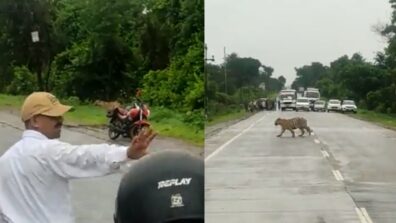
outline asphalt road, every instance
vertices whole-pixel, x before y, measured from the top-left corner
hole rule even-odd
[[[207,223],[273,222],[286,223],[304,222],[327,223],[396,223],[396,132],[337,113],[289,112],[262,112],[225,129],[205,140],[205,214]],[[314,132],[313,136],[291,138],[290,132],[285,132],[282,138],[275,137],[280,131],[280,127],[273,125],[276,117],[293,117],[303,115]]]
[[[108,223],[113,222],[114,207],[116,194],[122,175],[127,169],[123,169],[123,172],[98,178],[71,180],[72,201],[77,223],[90,223],[94,222],[101,223]],[[67,142],[77,144],[112,143],[127,145],[128,139],[119,139],[115,141],[109,141],[105,130],[99,130],[80,128],[64,128],[62,130],[62,135],[61,140]],[[4,111],[0,111],[0,156],[13,144],[20,139],[24,127],[18,116]],[[156,137],[153,141],[150,147],[150,152],[155,152],[166,149],[170,149],[187,150],[194,154],[203,156],[203,148],[199,148],[170,138]]]

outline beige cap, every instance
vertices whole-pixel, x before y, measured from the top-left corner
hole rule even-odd
[[[21,113],[22,121],[28,120],[34,116],[40,114],[48,116],[54,116],[52,117],[62,116],[71,109],[71,106],[67,106],[60,103],[58,99],[53,95],[47,92],[34,92],[27,97],[24,102],[21,109]]]

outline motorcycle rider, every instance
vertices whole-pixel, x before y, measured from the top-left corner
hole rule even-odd
[[[126,109],[121,109],[119,108],[120,113],[118,113],[118,117],[123,120],[127,119],[127,117],[129,121],[134,121],[133,118],[137,116],[139,112],[143,112],[143,115],[149,116],[150,112],[147,106],[148,105],[143,104],[142,100],[140,99],[141,95],[141,89],[139,88],[137,88],[135,95],[135,100],[132,104],[132,105],[126,107]]]

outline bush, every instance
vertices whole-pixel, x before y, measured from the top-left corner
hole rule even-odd
[[[71,96],[66,99],[62,100],[65,104],[72,105],[81,105],[81,102],[79,98],[75,96]]]
[[[209,101],[207,110],[208,108],[209,117],[213,115],[218,114],[227,110],[227,106],[224,104],[220,103],[216,101]]]
[[[244,110],[243,103],[242,105],[240,104],[233,104],[228,106],[229,110],[236,111]]]
[[[217,92],[216,95],[216,99],[219,103],[228,105],[230,104],[234,104],[235,102],[232,97],[227,94],[221,92]]]
[[[168,68],[162,70],[150,71],[143,77],[143,100],[155,106],[163,106],[183,112],[198,109],[203,109],[204,105],[204,93],[203,68],[202,53],[203,45],[200,41],[195,44],[190,46],[186,54],[172,57],[171,62]]]
[[[379,106],[379,104],[381,97],[380,93],[377,91],[370,91],[367,95],[367,107],[369,110],[373,109],[377,110],[377,109]]]
[[[12,81],[8,87],[6,87],[6,93],[14,95],[26,95],[32,93],[32,92],[37,90],[36,85],[37,81],[36,80],[36,75],[31,72],[30,71],[26,66],[18,66],[13,68],[13,75],[12,73],[13,78]]]
[[[244,111],[244,107],[243,104],[234,104],[228,105],[221,103],[220,103],[217,101],[209,101],[208,106],[208,115],[209,117],[213,116],[222,115],[229,113],[239,112],[240,111]]]
[[[384,113],[386,112],[386,107],[384,103],[380,103],[374,110],[377,112]]]
[[[357,105],[361,108],[367,108],[367,104],[365,100],[361,99],[362,100],[359,100]]]
[[[173,110],[162,107],[156,107],[155,106],[154,111],[150,108],[151,112],[149,119],[153,121],[159,121],[167,119],[170,119],[174,117],[175,115],[174,111]]]
[[[190,87],[186,90],[187,93],[184,100],[184,107],[188,109],[186,110],[191,110],[200,109],[204,108],[204,99],[205,95],[204,88],[204,81],[201,79],[197,77],[194,84],[193,82]]]
[[[199,129],[204,129],[204,113],[202,109],[200,109],[198,110],[190,111],[185,114],[183,121],[184,122],[189,125],[190,125]]]

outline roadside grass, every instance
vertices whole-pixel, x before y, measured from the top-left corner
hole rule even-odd
[[[160,135],[170,137],[177,138],[197,146],[204,146],[204,129],[200,129],[199,127],[190,125],[185,122],[184,123],[185,115],[166,108],[156,107],[150,107],[151,114],[148,121],[151,123],[153,129]],[[79,104],[75,105],[71,104],[74,108],[69,112],[65,114],[65,123],[67,124],[100,127],[107,125],[106,109],[90,104]],[[16,96],[0,94],[0,109],[8,109],[16,111],[18,112],[26,96]],[[65,104],[70,104],[70,103],[65,102]]]
[[[107,124],[106,110],[97,106],[96,106],[88,104],[86,105],[72,105],[73,107],[69,113],[68,111],[65,115],[65,121],[76,125],[93,126],[93,127],[98,126],[102,126]]]
[[[204,129],[191,125],[187,124],[183,120],[185,119],[184,114],[175,112],[175,111],[166,108],[158,107],[151,107],[151,114],[150,121],[154,129],[161,135],[183,139],[198,146],[204,146]]]
[[[25,98],[25,96],[14,96],[10,95],[0,94],[0,108],[10,108],[19,110],[21,105],[22,105],[23,101]]]
[[[380,113],[363,109],[359,109],[357,113],[355,114],[351,114],[352,117],[354,117],[371,122],[376,123],[388,128],[392,128],[392,129],[396,130],[396,114],[388,114]]]
[[[396,130],[396,114],[388,114],[380,113],[363,109],[359,109],[357,113],[355,114],[347,114],[352,117],[378,124],[382,126]],[[206,125],[209,126],[224,122],[240,119],[249,116],[249,114],[242,110],[238,110],[240,111],[231,111],[227,113],[211,117],[209,121],[206,122]]]
[[[233,110],[235,111],[230,111],[227,113],[220,114],[212,116],[206,123],[206,125],[210,126],[213,125],[220,123],[226,122],[243,118],[249,116],[249,112],[248,114],[245,110]]]

